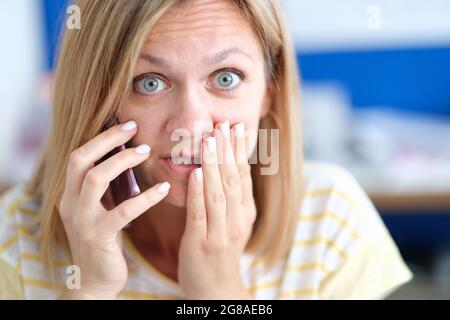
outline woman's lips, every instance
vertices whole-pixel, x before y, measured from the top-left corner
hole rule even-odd
[[[175,173],[179,175],[188,176],[191,172],[193,170],[200,167],[202,165],[193,163],[193,164],[174,164],[171,158],[161,158],[161,159],[163,163],[170,171]]]

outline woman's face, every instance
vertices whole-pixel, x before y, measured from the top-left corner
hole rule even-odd
[[[135,70],[133,91],[120,117],[121,122],[132,119],[138,123],[138,132],[131,142],[133,146],[145,143],[151,146],[151,156],[146,162],[135,168],[135,173],[140,187],[144,190],[158,182],[167,181],[171,183],[171,189],[165,201],[176,206],[185,207],[188,176],[193,166],[174,167],[169,164],[172,148],[184,141],[171,141],[172,133],[178,129],[184,129],[192,135],[192,143],[187,140],[189,152],[185,156],[189,157],[198,155],[202,135],[208,135],[218,122],[229,121],[231,126],[242,121],[247,129],[257,130],[260,118],[267,113],[271,103],[271,85],[266,81],[265,64],[262,50],[249,22],[230,1],[197,1],[191,0],[172,8],[156,23],[147,38]],[[256,144],[256,136],[249,141],[249,154]],[[194,136],[196,128],[201,128],[201,135]]]

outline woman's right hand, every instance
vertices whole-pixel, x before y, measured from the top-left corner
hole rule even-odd
[[[121,230],[133,220],[163,199],[167,194],[170,186],[167,182],[156,185],[137,196],[127,200],[111,210],[107,210],[101,202],[103,196],[109,187],[109,183],[127,169],[137,166],[148,158],[150,150],[149,145],[142,145],[136,148],[130,148],[118,153],[97,165],[94,164],[104,157],[107,153],[131,139],[137,133],[137,127],[133,120],[122,125],[117,125],[103,132],[70,154],[67,170],[65,187],[58,208],[70,245],[73,263],[80,268],[81,289],[67,290],[63,293],[62,299],[115,299],[123,288],[128,277],[127,265],[122,252],[121,243]]]

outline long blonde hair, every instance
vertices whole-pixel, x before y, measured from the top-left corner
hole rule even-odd
[[[180,0],[78,0],[77,4],[82,12],[82,28],[78,30],[66,30],[62,39],[56,71],[51,125],[41,159],[37,164],[32,178],[27,185],[27,193],[41,200],[40,218],[41,250],[49,269],[53,269],[51,263],[55,244],[60,242],[67,247],[67,238],[57,208],[57,202],[64,189],[65,175],[70,153],[100,133],[107,120],[116,115],[124,104],[132,84],[133,74],[142,46],[150,29],[163,14]],[[275,175],[260,175],[260,164],[252,165],[252,173],[256,205],[258,212],[252,235],[245,251],[257,255],[267,268],[286,256],[291,245],[300,208],[302,187],[302,151],[299,104],[299,83],[294,52],[277,0],[233,0],[245,17],[249,19],[259,39],[275,87],[272,106],[267,116],[260,120],[260,128],[280,129],[279,170]]]

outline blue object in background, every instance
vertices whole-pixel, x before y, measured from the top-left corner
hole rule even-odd
[[[450,222],[450,212],[446,211],[442,212],[421,212],[398,212],[392,213],[383,211],[381,216],[388,229],[399,249],[403,257],[408,261],[414,261],[419,264],[424,265],[429,265],[435,262],[436,255],[442,252],[450,252],[450,234],[449,230]]]
[[[48,70],[52,70],[54,67],[55,58],[56,54],[56,50],[58,43],[61,28],[64,24],[64,20],[67,6],[69,2],[68,0],[41,0],[43,12],[44,20],[44,24],[46,35],[47,59],[46,65]]]
[[[353,107],[382,106],[417,112],[439,115],[450,118],[450,47],[441,48],[422,48],[381,50],[373,51],[359,51],[298,54],[302,77],[305,82],[329,80],[339,82],[349,90],[352,101]]]
[[[413,247],[422,249],[424,251],[429,250],[434,247],[450,248],[450,234],[449,230],[450,222],[450,216],[449,212],[415,212],[411,214],[411,212],[399,212],[393,213],[385,212],[382,217],[389,230],[393,232],[396,243],[400,245]],[[405,223],[405,216],[408,220],[408,224]],[[410,237],[413,233],[414,237]]]

